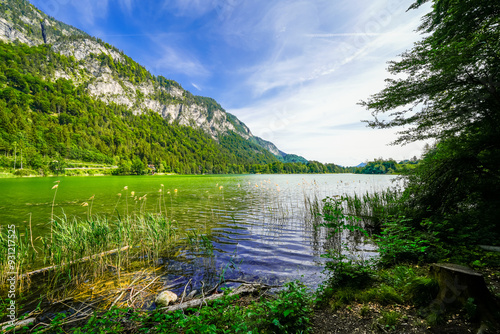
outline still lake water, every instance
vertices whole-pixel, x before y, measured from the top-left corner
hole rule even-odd
[[[166,214],[168,218],[176,221],[182,230],[204,236],[212,243],[210,254],[193,252],[181,260],[167,259],[161,264],[168,268],[166,280],[176,282],[176,289],[181,289],[187,280],[192,277],[195,282],[215,280],[222,275],[226,278],[263,281],[270,284],[281,284],[291,280],[300,279],[314,289],[321,280],[324,260],[321,256],[331,246],[324,228],[318,228],[318,221],[310,212],[307,201],[320,201],[327,196],[371,193],[397,186],[394,176],[339,174],[319,175],[291,175],[135,176],[64,177],[0,179],[2,198],[0,205],[0,226],[14,224],[21,233],[27,231],[30,215],[34,238],[48,232],[53,200],[54,204],[54,216],[76,216],[84,218],[95,214],[111,216],[132,214],[145,210],[152,212]],[[372,245],[359,245],[359,250],[369,257],[377,254]],[[55,186],[55,181],[60,181],[55,199]]]

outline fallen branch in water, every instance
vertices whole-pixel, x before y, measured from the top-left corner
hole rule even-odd
[[[131,302],[130,307],[132,307],[134,302],[134,298],[135,298],[141,293],[144,291],[150,286],[158,279],[162,276],[158,276],[152,280],[149,284],[136,293],[132,295],[132,292],[131,294],[128,302]]]
[[[256,292],[273,288],[282,287],[280,286],[271,286],[266,284],[260,283],[254,283],[237,280],[225,280],[224,282],[235,282],[239,283],[244,282],[233,291],[228,294],[228,296],[241,295],[252,294]],[[170,312],[178,310],[185,310],[189,308],[196,308],[201,306],[208,301],[212,301],[217,299],[223,297],[223,294],[217,294],[206,297],[191,300],[175,305],[161,309],[166,312]],[[209,291],[214,291],[222,282],[220,282],[216,287]]]
[[[112,250],[89,256],[84,257],[80,259],[74,261],[70,261],[68,264],[64,263],[59,265],[55,265],[39,269],[26,273],[21,276],[21,278],[25,278],[30,276],[42,273],[56,269],[63,266],[81,262],[85,262],[95,258],[103,256],[112,254],[117,252],[121,252],[126,250],[130,248],[130,246],[124,246],[123,248],[117,249]]]
[[[213,293],[219,288],[219,286],[225,283],[240,283],[250,285],[255,284],[259,284],[266,287],[266,289],[283,287],[279,285],[269,285],[262,283],[251,282],[243,280],[235,279],[226,279],[222,280],[213,288],[206,292],[210,295]]]

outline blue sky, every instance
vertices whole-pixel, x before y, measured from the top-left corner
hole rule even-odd
[[[117,47],[156,75],[161,75],[174,80],[193,93],[214,98],[229,112],[234,114],[249,126],[254,134],[274,143],[284,152],[299,154],[308,159],[335,163],[347,166],[380,157],[401,160],[421,155],[424,143],[416,143],[401,147],[388,145],[396,136],[396,130],[376,130],[368,128],[361,120],[371,118],[371,114],[357,103],[382,89],[385,84],[387,61],[395,59],[422,37],[414,31],[429,8],[425,6],[419,10],[405,11],[413,1],[389,0],[166,0],[162,1],[138,0],[30,0],[34,5],[57,19],[81,29]]]

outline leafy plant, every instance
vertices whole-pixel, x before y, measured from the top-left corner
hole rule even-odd
[[[377,239],[381,256],[380,263],[386,266],[407,262],[426,262],[436,260],[443,255],[436,253],[437,243],[433,234],[424,233],[411,226],[412,220],[404,217],[394,217],[384,223],[381,234]]]
[[[388,329],[395,330],[397,324],[401,316],[398,312],[392,311],[381,311],[381,316],[378,320],[379,323],[383,326]]]
[[[357,255],[352,253],[350,249],[340,241],[338,249],[331,249],[321,256],[332,260],[327,263],[325,267],[332,275],[329,280],[329,285],[334,286],[340,286],[347,285],[356,287],[360,287],[364,285],[369,281],[371,270],[368,261],[361,259]],[[360,226],[360,219],[354,215],[346,214],[344,207],[345,197],[334,196],[323,199],[323,206],[321,216],[324,221],[321,225],[330,229],[329,238],[341,238],[341,235],[346,232],[360,232],[368,237],[367,231]]]
[[[270,332],[289,333],[296,333],[300,331],[307,331],[310,320],[309,316],[312,311],[310,294],[304,284],[298,281],[285,284],[285,289],[280,292],[277,299],[264,302],[263,307],[267,315],[266,320],[263,324]]]
[[[475,298],[468,298],[464,306],[464,309],[466,313],[466,317],[470,320],[475,321],[473,320],[477,320],[478,313],[477,312],[477,305],[474,299]]]
[[[321,225],[334,230],[330,233],[335,234],[341,233],[347,230],[352,232],[355,231],[359,231],[366,235],[368,235],[367,231],[362,228],[359,223],[360,223],[361,219],[356,216],[349,214],[344,213],[344,202],[348,199],[345,197],[334,196],[332,197],[327,197],[321,201],[323,201],[323,205],[321,217],[326,221]]]
[[[370,261],[360,260],[354,260],[345,255],[341,254],[336,255],[330,254],[326,256],[333,261],[327,262],[325,268],[332,274],[328,281],[329,286],[339,287],[344,286],[358,288],[362,288],[368,285],[371,279],[373,272]]]

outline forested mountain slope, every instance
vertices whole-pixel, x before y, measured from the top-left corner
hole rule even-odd
[[[8,156],[23,147],[30,166],[36,169],[36,160],[59,157],[98,162],[117,163],[121,160],[128,162],[138,158],[145,164],[162,164],[173,171],[187,173],[237,171],[251,164],[265,164],[286,160],[286,156],[272,144],[252,135],[248,127],[233,115],[229,114],[213,99],[193,95],[174,81],[152,74],[116,48],[79,30],[49,17],[24,0],[5,0],[0,3],[0,38],[5,41],[0,47],[0,150]],[[294,156],[294,161],[308,162],[304,159],[297,160]]]

